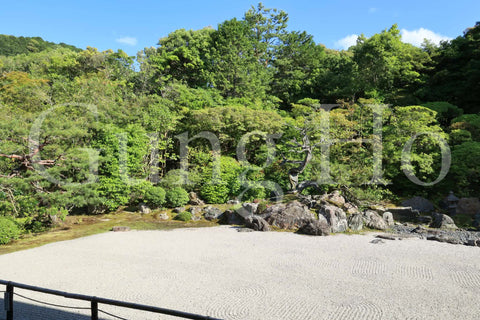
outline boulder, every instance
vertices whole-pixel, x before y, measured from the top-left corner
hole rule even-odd
[[[368,210],[364,212],[363,217],[365,225],[369,228],[374,229],[380,230],[384,230],[388,229],[388,226],[384,219],[375,211],[371,210]]]
[[[383,213],[383,219],[389,227],[391,227],[393,226],[395,222],[394,221],[393,214],[391,212],[387,211]]]
[[[405,200],[400,204],[405,207],[410,207],[414,210],[418,210],[420,212],[432,212],[434,209],[434,205],[428,200],[422,197],[416,196],[415,197]]]
[[[421,216],[419,217],[418,217],[417,221],[420,223],[426,224],[430,224],[432,221],[432,217],[430,216]]]
[[[331,205],[324,205],[321,209],[319,213],[325,217],[327,221],[330,226],[332,233],[343,232],[347,230],[348,226],[347,218],[345,212],[341,209],[335,206]]]
[[[192,215],[192,216],[196,215],[200,215],[202,213],[203,209],[201,207],[195,206],[191,206],[188,210]]]
[[[257,211],[259,204],[257,203],[242,203],[242,208],[244,208],[248,214],[248,215],[252,215],[257,213]]]
[[[282,204],[273,205],[267,208],[261,216],[272,226],[283,229],[292,230],[297,229],[301,226],[308,221],[315,219],[315,217],[311,211],[304,205],[297,201],[290,202],[286,205]]]
[[[363,229],[363,219],[361,214],[357,213],[358,214],[353,214],[349,216],[347,220],[349,228],[354,231],[359,231]]]
[[[457,227],[454,222],[452,218],[447,215],[438,213],[435,213],[432,215],[433,219],[432,223],[430,225],[431,228],[456,229],[457,229]]]
[[[112,229],[113,232],[123,232],[130,231],[130,228],[126,226],[114,226]]]
[[[228,199],[227,204],[231,205],[235,205],[240,203],[240,201],[235,199],[231,199],[233,200],[229,200]]]
[[[144,203],[140,203],[138,206],[138,208],[141,214],[149,214],[151,213],[151,209]]]
[[[347,214],[348,215],[356,214],[359,213],[358,207],[353,204],[346,202],[343,207],[344,210]]]
[[[251,215],[253,216],[248,216],[245,220],[246,227],[252,229],[256,231],[269,231],[271,230],[270,226],[265,219],[261,218],[262,217]]]
[[[177,207],[173,209],[173,212],[179,214],[177,213],[181,213],[185,211],[185,207]]]
[[[417,220],[420,215],[419,211],[415,210],[410,207],[396,207],[394,208],[389,208],[388,211],[392,213],[395,221],[407,222],[408,221],[417,221]]]
[[[239,214],[234,210],[226,210],[221,216],[221,223],[232,225],[240,225],[244,223],[245,221],[245,219]]]
[[[330,227],[325,219],[320,219],[318,220],[312,220],[305,223],[298,231],[298,233],[309,235],[321,236],[325,236],[329,235]]]
[[[209,220],[213,220],[217,219],[221,216],[222,212],[220,209],[210,206],[208,206],[204,208],[204,215],[205,219]]]
[[[333,193],[329,194],[325,200],[330,203],[340,208],[342,208],[345,203],[345,199],[340,193],[337,189]]]
[[[200,199],[196,193],[194,192],[190,192],[189,195],[189,203],[192,205],[200,206],[205,205],[204,201]]]
[[[170,217],[169,217],[167,213],[160,213],[155,216],[157,220],[161,220],[166,221],[164,220],[169,220]]]
[[[460,214],[469,215],[473,216],[480,212],[480,202],[479,198],[462,198],[458,201],[456,209],[456,214]]]

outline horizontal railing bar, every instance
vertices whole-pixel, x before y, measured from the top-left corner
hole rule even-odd
[[[139,310],[179,317],[197,320],[220,320],[222,319],[215,318],[179,311],[169,309],[134,303],[115,300],[98,297],[79,294],[71,293],[55,290],[35,286],[3,280],[0,279],[0,285],[11,285],[17,288],[33,291],[54,295],[72,299],[88,301],[92,302],[93,301],[100,304],[104,304]]]

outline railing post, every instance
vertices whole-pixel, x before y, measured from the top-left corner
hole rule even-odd
[[[13,304],[14,286],[13,285],[9,283],[6,288],[5,299],[6,319],[7,320],[13,320],[13,312],[14,312],[13,308]]]
[[[91,302],[91,320],[98,320],[98,303],[94,298]]]

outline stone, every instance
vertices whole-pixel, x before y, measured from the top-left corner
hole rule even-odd
[[[252,229],[256,231],[269,231],[271,230],[270,226],[265,219],[262,218],[258,216],[252,215],[253,216],[248,216],[245,220],[246,227]]]
[[[340,208],[342,208],[345,203],[345,199],[340,193],[337,189],[333,193],[329,194],[325,200],[330,203]]]
[[[237,232],[252,232],[255,230],[248,228],[239,228],[238,227]]]
[[[141,214],[149,214],[151,213],[151,209],[144,203],[140,203],[138,206],[138,208]]]
[[[221,218],[220,222],[224,224],[235,225],[242,225],[245,221],[245,219],[239,214],[234,210],[228,209],[230,210],[226,210],[221,216]]]
[[[369,206],[369,209],[377,212],[378,213],[384,214],[382,213],[388,210],[383,206],[376,204],[374,204]]]
[[[130,231],[130,228],[126,226],[114,226],[112,229],[113,232],[125,232]]]
[[[419,223],[426,224],[430,224],[432,221],[432,217],[430,216],[421,216],[420,217],[419,216],[417,220]]]
[[[438,213],[435,213],[432,215],[433,219],[432,223],[430,225],[431,228],[454,229],[458,229],[454,222],[452,218],[447,215]]]
[[[302,234],[320,236],[326,236],[330,234],[330,227],[325,219],[320,219],[318,220],[312,220],[308,222],[306,222],[303,226],[299,228],[298,233]]]
[[[353,204],[346,202],[343,207],[344,210],[347,214],[348,215],[356,214],[359,213],[358,207]]]
[[[327,221],[330,226],[332,233],[343,232],[347,230],[348,226],[347,218],[345,212],[341,209],[335,206],[331,205],[324,205],[321,209],[319,213],[325,217]]]
[[[456,210],[456,214],[470,215],[473,216],[480,212],[480,202],[479,198],[460,198],[457,204]]]
[[[259,204],[257,203],[242,203],[242,207],[246,212],[247,216],[256,214]]]
[[[353,231],[361,231],[363,228],[363,219],[361,214],[357,213],[349,216],[347,220],[348,224],[348,227]]]
[[[162,221],[169,220],[169,217],[167,213],[160,213],[156,215],[156,219],[159,220],[164,220]]]
[[[270,225],[278,228],[290,230],[298,229],[300,227],[306,222],[315,219],[314,214],[304,205],[297,201],[293,201],[286,205],[282,204],[273,205],[267,208],[260,216],[264,218]]]
[[[231,199],[233,200],[229,200],[228,199],[227,204],[232,205],[236,205],[240,203],[240,201],[235,199]]]
[[[424,212],[428,213],[433,211],[434,209],[434,205],[428,200],[424,198],[419,196],[415,196],[415,197],[405,200],[400,204],[405,207],[410,207],[414,210],[418,210],[420,212]]]
[[[203,209],[201,207],[197,206],[191,206],[188,210],[192,215],[192,216],[196,215],[200,215],[202,213]]]
[[[177,207],[173,209],[173,212],[179,214],[177,213],[181,213],[185,211],[185,207]]]
[[[204,213],[205,220],[206,219],[211,221],[212,220],[219,219],[220,215],[221,217],[222,211],[216,207],[208,206],[203,209]]]
[[[196,193],[194,192],[190,192],[189,195],[189,203],[192,205],[200,206],[205,205],[204,201],[200,199]]]
[[[444,235],[427,235],[426,239],[429,240],[435,241],[452,244],[463,244],[461,241],[455,238],[446,236]]]
[[[201,216],[197,215],[195,215],[191,214],[191,221],[199,221],[201,220]]]
[[[388,211],[392,213],[395,221],[407,222],[411,222],[416,221],[420,215],[419,211],[415,210],[410,207],[397,207],[393,208],[389,208]]]
[[[393,226],[395,222],[394,221],[393,214],[391,212],[387,211],[383,213],[383,219],[389,227]]]
[[[365,225],[369,228],[379,230],[384,230],[388,229],[388,226],[384,219],[375,211],[371,210],[368,210],[364,212],[363,217]]]
[[[377,239],[379,238],[375,239],[374,238],[371,242],[370,240],[370,243],[375,244],[382,244],[386,242],[381,239]]]

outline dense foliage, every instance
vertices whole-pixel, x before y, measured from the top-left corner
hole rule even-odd
[[[53,45],[36,38],[0,37],[0,220],[12,239],[16,235],[13,220],[25,231],[37,231],[50,224],[53,218],[76,213],[96,214],[143,202],[154,208],[182,206],[189,201],[188,192],[194,191],[208,203],[222,203],[233,198],[250,200],[269,197],[281,188],[284,193],[290,188],[288,175],[306,155],[291,142],[308,141],[312,147],[312,159],[300,174],[301,180],[319,181],[321,190],[342,186],[347,187],[358,196],[375,200],[421,194],[436,198],[451,190],[462,196],[478,196],[480,172],[480,96],[479,23],[455,39],[437,46],[427,43],[421,48],[402,42],[397,25],[368,38],[360,35],[355,46],[341,51],[327,49],[306,32],[287,30],[288,16],[284,11],[264,8],[261,4],[246,12],[243,18],[224,21],[216,27],[197,30],[177,30],[160,39],[157,47],[146,48],[132,58],[120,50],[100,52],[94,48],[79,51],[67,45]],[[442,168],[442,141],[446,141],[451,151],[452,168],[442,181],[434,184]],[[370,105],[380,103],[392,105],[379,111]],[[404,156],[406,144],[411,147],[407,162]],[[321,108],[338,103],[330,112]],[[425,185],[412,182],[413,175]]]

